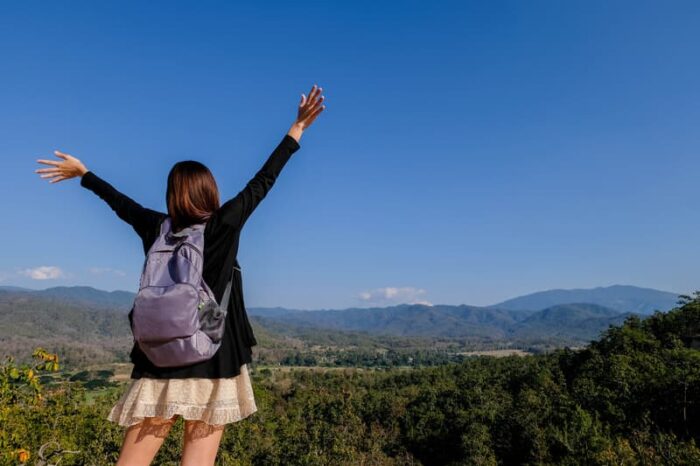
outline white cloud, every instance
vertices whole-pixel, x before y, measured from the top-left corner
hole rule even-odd
[[[431,306],[433,304],[428,301],[420,298],[426,294],[426,290],[412,287],[386,287],[362,292],[358,295],[359,299],[370,304],[379,305],[381,304],[386,305],[406,303],[411,304],[422,304]]]
[[[121,270],[108,267],[91,267],[88,269],[91,274],[97,275],[101,275],[107,273],[111,273],[117,276],[121,277],[126,276],[125,272]]]
[[[416,301],[410,304],[420,304],[428,306],[432,306],[433,305],[430,301],[424,300],[419,300],[421,301]]]
[[[45,280],[50,279],[65,278],[66,276],[65,272],[58,267],[54,266],[40,266],[35,268],[30,268],[18,271],[17,273],[31,278],[35,280]]]

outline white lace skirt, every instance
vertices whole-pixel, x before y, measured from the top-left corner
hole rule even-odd
[[[147,417],[155,417],[168,419],[178,414],[187,420],[199,420],[211,425],[221,425],[239,421],[257,411],[251,382],[246,364],[243,364],[239,375],[231,378],[208,379],[206,378],[158,379],[147,378],[133,379],[106,419],[124,426],[129,426],[139,423]]]

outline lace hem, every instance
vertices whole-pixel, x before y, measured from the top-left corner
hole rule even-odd
[[[243,364],[240,375],[231,378],[213,379],[198,378],[180,379],[153,379],[147,378],[133,379],[106,418],[123,426],[131,426],[152,417],[166,419],[178,415],[187,420],[198,420],[210,425],[222,425],[242,420],[257,411],[252,385],[246,365]]]
[[[222,425],[239,421],[246,418],[258,410],[254,402],[242,409],[238,406],[214,408],[208,406],[204,407],[179,403],[155,404],[135,403],[125,410],[125,403],[116,403],[106,419],[126,427],[142,422],[147,417],[155,417],[168,419],[178,414],[186,420],[199,420],[211,425]]]

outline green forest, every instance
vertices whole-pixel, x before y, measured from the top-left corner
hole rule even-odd
[[[683,297],[678,306],[667,312],[657,312],[644,320],[631,314],[622,324],[609,327],[598,339],[579,349],[564,348],[546,354],[501,357],[471,357],[428,367],[396,368],[347,367],[331,368],[294,367],[285,371],[253,363],[251,369],[258,411],[248,418],[227,427],[216,464],[222,465],[685,465],[700,464],[700,294]],[[107,414],[121,393],[122,385],[107,380],[110,372],[64,372],[61,355],[36,348],[29,363],[7,358],[0,368],[0,465],[107,465],[116,463],[124,429],[105,420]],[[178,421],[153,464],[178,465],[183,424]]]

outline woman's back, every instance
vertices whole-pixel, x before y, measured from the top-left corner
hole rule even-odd
[[[232,377],[239,374],[241,365],[252,362],[252,347],[257,344],[245,307],[243,296],[242,277],[237,257],[241,230],[248,218],[268,193],[291,155],[299,149],[299,143],[289,135],[285,135],[262,167],[240,192],[214,212],[208,220],[204,232],[204,257],[203,278],[219,302],[223,296],[226,285],[233,272],[231,298],[228,304],[227,324],[220,349],[211,359],[184,367],[164,368],[153,365],[135,343],[129,355],[134,365],[130,378],[217,378]],[[142,207],[89,170],[81,179],[81,186],[93,191],[110,205],[117,215],[131,225],[140,237],[145,255],[158,236],[161,224],[167,214]]]

